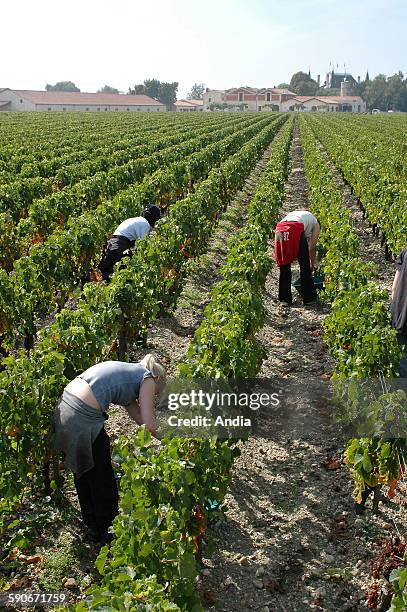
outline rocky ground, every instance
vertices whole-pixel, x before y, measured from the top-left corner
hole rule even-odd
[[[333,367],[322,339],[322,321],[330,310],[324,303],[304,308],[297,294],[292,308],[282,308],[276,299],[278,271],[275,266],[267,279],[264,296],[267,314],[260,338],[268,350],[257,385],[259,390],[272,386],[282,390],[280,408],[259,413],[256,435],[241,445],[241,456],[236,462],[224,520],[211,521],[209,532],[216,538],[216,551],[212,558],[203,560],[198,586],[206,608],[229,612],[251,611],[298,612],[312,609],[330,611],[365,609],[365,592],[371,582],[370,563],[377,549],[377,539],[405,532],[406,518],[405,497],[381,508],[378,517],[371,514],[369,501],[365,515],[357,517],[354,509],[351,478],[341,459],[344,445],[331,419],[329,380]],[[98,577],[92,566],[98,549],[83,539],[72,478],[68,477],[65,483],[64,495],[56,506],[47,499],[33,499],[20,514],[24,525],[31,520],[40,527],[31,530],[35,535],[23,561],[7,559],[7,571],[0,572],[0,585],[12,581],[14,587],[66,590],[74,600]],[[194,264],[173,316],[162,317],[149,329],[147,347],[131,349],[131,360],[137,360],[147,352],[154,352],[166,366],[170,376],[175,374],[208,302],[210,287],[218,280],[219,268],[225,258],[225,244],[228,237],[245,221],[245,212],[271,151],[270,147],[224,215],[209,244],[207,254]],[[353,220],[362,243],[362,256],[378,263],[378,282],[389,290],[394,266],[385,260],[379,239],[373,237],[347,188],[339,182],[353,213]],[[281,215],[295,208],[307,208],[307,192],[301,150],[297,133],[290,151],[292,167],[286,187],[286,200]],[[122,409],[112,409],[106,425],[113,442],[121,434],[131,435],[136,427]]]

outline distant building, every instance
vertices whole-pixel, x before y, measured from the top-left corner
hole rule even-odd
[[[184,99],[180,99],[175,102],[175,112],[186,112],[203,111],[203,104],[204,104],[202,99],[189,99],[191,100]]]
[[[340,96],[296,96],[282,104],[280,108],[281,111],[297,111],[326,112],[341,112],[366,113],[366,102],[360,96],[342,95]]]
[[[210,110],[210,105],[217,104],[222,105],[225,101],[225,94],[226,94],[225,90],[211,90],[207,88],[203,96],[203,102],[204,110]]]
[[[346,81],[350,83],[352,88],[357,82],[352,75],[345,73],[335,73],[333,69],[327,73],[325,83],[325,87],[328,89],[340,89],[342,82]]]
[[[247,87],[243,87],[226,90],[211,90],[207,89],[204,95],[204,110],[232,110],[267,111],[273,110],[280,111],[311,111],[366,113],[366,103],[361,97],[351,95],[351,81],[343,81],[340,86],[341,90],[341,96],[299,96],[287,89],[271,88],[258,89]]]
[[[43,111],[47,112],[58,111],[101,111],[133,112],[137,111],[152,112],[166,112],[166,106],[155,100],[145,95],[134,95],[105,93],[107,94],[50,91],[50,92],[26,90],[14,90],[6,88],[0,90],[0,111]]]
[[[209,90],[208,88],[204,94],[204,110],[209,110],[219,108],[234,110],[266,111],[275,110],[279,110],[280,104],[296,94],[287,89],[271,88],[262,88],[260,89],[248,87],[241,87],[225,90]]]

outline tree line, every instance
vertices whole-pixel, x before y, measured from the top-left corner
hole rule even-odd
[[[351,90],[351,94],[360,96],[366,101],[368,110],[375,108],[385,111],[391,110],[407,112],[407,77],[400,71],[389,77],[383,74],[379,74],[372,81],[367,73],[365,80],[353,86]],[[281,88],[287,88],[298,95],[307,96],[340,96],[340,89],[336,88],[328,89],[324,87],[320,87],[317,82],[308,74],[300,71],[294,74],[291,79],[290,83],[282,83],[277,86]]]
[[[369,109],[377,108],[383,111],[393,110],[407,112],[407,75],[406,78],[400,70],[399,72],[389,77],[383,74],[379,74],[372,80],[362,82],[355,87],[354,91],[356,95],[360,95],[367,103]]]

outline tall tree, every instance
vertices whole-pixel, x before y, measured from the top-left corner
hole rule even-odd
[[[45,88],[47,92],[48,91],[54,91],[75,92],[80,92],[80,90],[73,82],[69,81],[61,81],[54,84],[56,85],[47,84]]]
[[[310,96],[315,95],[318,89],[318,83],[310,77],[310,75],[301,71],[294,74],[291,79],[289,89],[299,95],[308,95]]]
[[[137,95],[146,94],[146,89],[144,84],[137,84],[139,85],[135,85],[133,89],[129,88],[129,94],[135,94]]]
[[[407,80],[404,79],[403,73],[400,71],[396,74],[395,74],[387,79],[387,99],[388,109],[393,110],[407,111]]]
[[[276,87],[279,89],[289,89],[290,85],[287,83],[281,83]]]
[[[159,95],[159,101],[166,105],[167,110],[171,110],[175,103],[177,99],[178,82],[174,82],[170,83],[165,82],[160,84]]]
[[[144,81],[144,85],[146,90],[146,95],[147,95],[159,101],[161,83],[159,80],[155,79],[147,79]]]
[[[353,86],[352,91],[352,95],[364,97],[364,93],[367,85],[368,85],[368,81],[362,81],[359,83],[357,83]]]
[[[156,79],[146,79],[143,84],[135,85],[133,89],[129,88],[129,94],[144,94],[154,99],[159,101],[167,106],[168,110],[176,103],[177,95],[178,83],[176,82],[171,83],[161,82]]]
[[[108,85],[105,85],[96,92],[98,93],[107,93],[118,94],[119,92],[119,90],[113,87]]]
[[[205,91],[205,84],[203,83],[195,83],[192,87],[190,92],[188,93],[187,98],[188,99],[199,99],[199,100],[203,99],[203,95]]]
[[[376,108],[384,111],[388,110],[387,87],[386,76],[383,74],[378,74],[373,80],[368,82],[365,89],[364,93],[364,97],[370,110]]]

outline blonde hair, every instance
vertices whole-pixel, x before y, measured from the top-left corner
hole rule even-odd
[[[166,371],[163,365],[159,363],[153,354],[147,354],[139,363],[152,373],[153,377],[158,379],[160,388],[164,388],[166,384]]]

